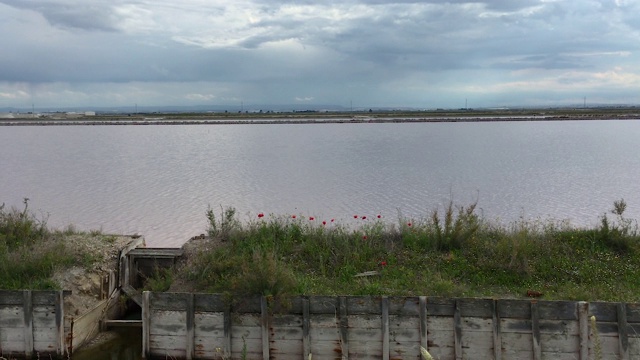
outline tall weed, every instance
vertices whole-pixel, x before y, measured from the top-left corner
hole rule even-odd
[[[444,218],[442,219],[437,209],[432,212],[431,221],[435,248],[440,251],[448,251],[462,248],[475,234],[479,227],[479,217],[475,214],[476,202],[467,207],[459,206],[456,213],[453,202],[449,202],[445,210]]]

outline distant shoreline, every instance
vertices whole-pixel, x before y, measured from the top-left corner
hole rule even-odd
[[[251,125],[308,124],[400,123],[432,123],[455,122],[519,122],[542,121],[574,121],[597,120],[640,120],[640,115],[636,114],[622,115],[593,114],[573,115],[490,116],[458,116],[406,117],[372,116],[332,117],[319,115],[314,117],[294,118],[286,116],[271,118],[263,118],[250,116],[231,119],[216,117],[174,117],[170,116],[149,118],[137,117],[128,118],[122,117],[98,117],[94,119],[86,117],[71,119],[32,119],[28,118],[0,119],[0,126],[85,126],[108,125]]]

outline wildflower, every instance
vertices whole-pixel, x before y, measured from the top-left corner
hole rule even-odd
[[[380,213],[379,215],[378,213],[377,218],[380,219],[381,217]]]
[[[362,216],[362,220],[366,220],[367,217],[366,216]]]
[[[358,215],[355,215],[353,216],[355,220],[356,219],[358,218]]]
[[[367,240],[367,236],[365,234],[363,237],[363,240]]]
[[[410,223],[409,221],[407,224],[408,227],[411,227],[412,225],[411,221]]]
[[[328,223],[326,221],[322,221],[322,225],[326,225]]]
[[[332,218],[331,221],[332,223],[336,220]]]
[[[296,219],[297,216],[295,214],[291,216],[293,217],[291,218]]]
[[[313,221],[315,218],[313,217],[309,217],[309,221]]]
[[[264,213],[259,213],[258,216],[258,218],[260,218],[264,217]]]
[[[382,261],[378,264],[383,267],[386,266],[387,266],[387,262],[386,261]]]

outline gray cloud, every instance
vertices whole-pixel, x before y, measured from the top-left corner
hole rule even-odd
[[[127,98],[112,95],[119,91],[127,94],[135,89],[137,96],[148,96],[149,101],[223,102],[227,99],[252,99],[274,103],[305,99],[305,103],[341,101],[356,94],[371,107],[388,103],[418,106],[427,98],[444,106],[456,103],[451,98],[476,96],[486,102],[515,103],[532,97],[517,94],[552,87],[558,102],[577,97],[574,93],[616,88],[611,97],[639,87],[640,6],[634,1],[587,1],[583,2],[551,1],[387,1],[381,0],[319,1],[187,0],[177,3],[160,0],[111,1],[89,0],[79,3],[69,0],[0,0],[0,33],[12,35],[0,38],[0,95],[0,106],[9,104],[31,88],[20,84],[38,84],[37,89],[46,88],[51,100],[64,98],[63,88],[78,95],[78,101],[114,101]]]
[[[10,0],[2,0],[0,2],[13,7],[32,11],[40,14],[51,24],[58,27],[70,29],[77,29],[93,31],[95,30],[104,31],[116,31],[116,16],[108,2],[90,2],[64,1],[44,1],[36,0],[32,1]]]

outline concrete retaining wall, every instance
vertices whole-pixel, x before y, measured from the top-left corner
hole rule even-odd
[[[273,311],[275,305],[265,297],[250,299],[232,308],[222,295],[144,292],[143,297],[143,353],[151,358],[210,359],[244,358],[251,359],[307,359],[309,354],[315,359],[420,359],[420,346],[427,349],[435,359],[557,359],[562,360],[593,359],[599,351],[604,359],[640,359],[640,304],[623,304],[617,303],[521,300],[457,299],[420,297],[295,297],[283,312]],[[595,315],[595,328],[590,320]]]
[[[0,291],[0,354],[5,357],[30,357],[37,354],[41,356],[57,356],[65,353],[64,309],[64,291]]]

